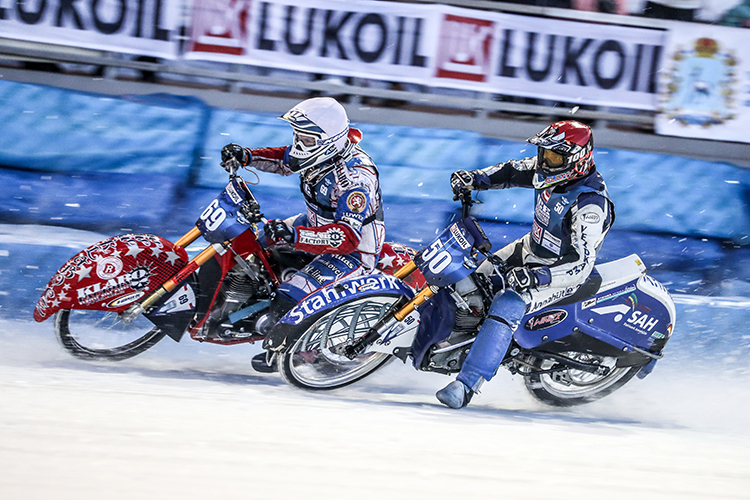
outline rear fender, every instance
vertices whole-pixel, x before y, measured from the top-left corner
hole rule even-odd
[[[80,252],[63,265],[46,286],[34,310],[34,319],[40,323],[61,309],[83,309],[106,310],[118,313],[164,283],[189,261],[185,248],[176,247],[169,241],[155,235],[141,234],[128,234],[107,239],[95,244]]]

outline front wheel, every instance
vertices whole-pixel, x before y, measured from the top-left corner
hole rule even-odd
[[[366,352],[351,360],[343,354],[343,349],[367,333],[400,297],[384,295],[376,295],[351,300],[332,310],[321,312],[313,319],[314,323],[302,332],[298,339],[280,354],[279,369],[282,378],[289,383],[300,388],[312,390],[330,390],[346,386],[364,378],[384,365],[392,359],[391,355],[379,352]]]
[[[596,374],[571,368],[564,368],[558,371],[558,362],[550,359],[534,356],[529,361],[535,370],[524,376],[525,385],[532,395],[545,404],[556,406],[573,406],[591,402],[610,394],[624,385],[640,370],[641,366],[616,367],[616,358],[578,352],[566,352],[561,354],[576,361],[604,366],[610,369],[606,375]],[[539,371],[550,371],[547,373],[539,373]]]
[[[127,359],[143,352],[157,343],[165,336],[165,332],[156,327],[146,318],[142,316],[129,324],[124,324],[116,313],[110,311],[65,309],[57,312],[54,321],[54,327],[57,338],[64,348],[74,356],[88,360],[100,360],[117,361]]]

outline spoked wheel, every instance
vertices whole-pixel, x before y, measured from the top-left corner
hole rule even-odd
[[[532,373],[524,377],[526,388],[538,399],[544,403],[555,406],[571,406],[588,403],[610,394],[625,384],[640,370],[641,366],[616,367],[616,358],[578,352],[568,352],[560,354],[574,360],[590,364],[595,364],[609,368],[607,374],[597,374],[569,368],[549,373]],[[539,357],[532,357],[530,362],[536,369],[549,370],[559,363],[553,360]]]
[[[370,296],[347,302],[335,309],[323,312],[301,335],[292,345],[280,354],[279,370],[283,378],[291,384],[301,388],[313,390],[327,390],[339,388],[355,382],[365,377],[387,363],[392,358],[389,354],[377,352],[366,352],[354,359],[350,359],[344,355],[343,351],[346,346],[365,335],[390,308],[398,298],[393,296]]]
[[[104,360],[117,361],[127,359],[139,354],[153,346],[165,336],[164,332],[157,328],[146,318],[141,316],[130,324],[123,324],[115,312],[92,310],[72,310],[67,309],[58,311],[55,317],[54,326],[56,336],[64,348],[77,357],[89,360]]]

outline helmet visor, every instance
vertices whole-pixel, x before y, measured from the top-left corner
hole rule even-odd
[[[302,149],[309,149],[315,147],[317,143],[317,137],[310,135],[302,133],[296,133],[294,137],[294,142],[300,145]]]
[[[565,160],[564,156],[554,151],[540,147],[538,149],[538,164],[540,172],[545,175],[551,175],[562,172],[566,169]]]

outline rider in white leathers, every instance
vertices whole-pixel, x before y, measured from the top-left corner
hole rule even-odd
[[[222,149],[222,164],[236,159],[241,165],[286,176],[299,174],[301,191],[305,199],[306,212],[283,219],[270,220],[263,227],[268,244],[286,244],[317,255],[314,260],[279,286],[272,308],[275,315],[279,317],[310,292],[344,277],[370,273],[375,269],[385,238],[382,201],[377,168],[372,160],[358,144],[362,136],[359,130],[351,128],[344,108],[334,98],[323,97],[304,100],[280,117],[293,127],[293,143],[289,146],[248,149],[232,143]],[[253,358],[253,367],[260,371],[269,371],[273,368],[264,363],[265,354]]]
[[[457,195],[468,190],[503,189],[513,187],[535,188],[535,210],[532,231],[496,252],[509,270],[505,275],[506,288],[496,294],[486,318],[456,379],[435,394],[439,401],[452,408],[461,408],[467,405],[484,381],[491,379],[499,367],[511,342],[512,336],[524,314],[543,308],[575,293],[584,283],[593,269],[599,249],[614,220],[614,205],[610,199],[603,179],[596,170],[593,160],[593,137],[590,127],[575,121],[559,121],[527,140],[538,147],[538,155],[518,161],[513,160],[470,172],[461,169],[451,175],[451,187]],[[477,272],[492,273],[492,265],[486,261]]]

